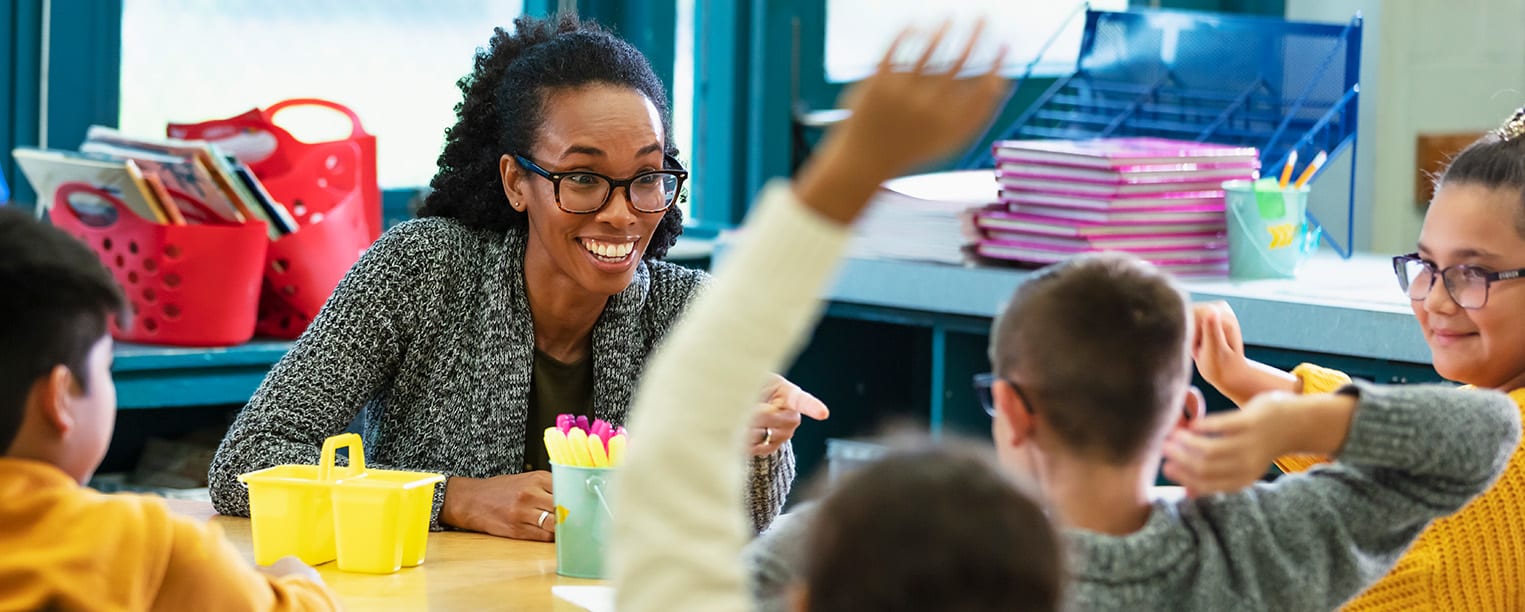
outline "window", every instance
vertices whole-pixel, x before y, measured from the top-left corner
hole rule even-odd
[[[693,169],[694,86],[695,82],[694,63],[695,35],[695,0],[677,0],[676,7],[677,16],[672,86],[672,115],[674,144],[680,151],[679,158],[692,173]],[[685,198],[679,203],[686,221],[694,223],[691,202]]]
[[[1004,72],[1019,77],[1053,35],[1064,29],[1043,54],[1042,60],[1034,69],[1034,76],[1057,76],[1073,72],[1084,24],[1083,15],[1077,13],[1088,3],[1076,0],[965,0],[955,3],[914,0],[827,0],[827,20],[825,66],[828,81],[837,83],[860,80],[873,72],[883,52],[901,29],[910,24],[933,26],[946,16],[967,27],[978,16],[987,18],[985,44],[975,53],[975,60],[992,57],[1001,42],[1010,46]],[[1090,7],[1097,10],[1127,10],[1127,0],[1091,0]],[[944,57],[951,57],[951,50],[945,49]]]
[[[495,26],[510,27],[523,3],[501,0],[299,0],[126,0],[123,10],[120,127],[130,134],[163,136],[168,122],[190,122],[227,117],[290,98],[325,98],[355,109],[367,131],[378,137],[378,178],[382,188],[422,186],[434,175],[446,128],[454,123],[454,108],[462,95],[454,82],[471,71],[475,49],[486,45]],[[302,139],[319,141],[347,135],[348,123],[332,112],[294,109],[279,115],[280,123]]]

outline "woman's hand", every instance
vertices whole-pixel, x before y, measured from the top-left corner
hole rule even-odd
[[[800,171],[795,190],[801,200],[827,217],[842,223],[852,222],[882,182],[967,147],[972,139],[981,134],[1010,92],[1009,82],[997,74],[1006,53],[1004,46],[988,67],[972,78],[960,78],[980,38],[985,23],[979,22],[952,65],[933,65],[931,61],[950,26],[945,22],[932,36],[918,60],[908,65],[896,59],[909,47],[910,29],[903,31],[882,58],[875,74],[855,85],[843,98],[852,115],[828,134],[809,163]]]
[[[1193,305],[1194,331],[1192,354],[1198,370],[1204,379],[1237,405],[1243,406],[1258,394],[1268,391],[1283,391],[1298,392],[1301,388],[1300,380],[1290,374],[1246,358],[1240,325],[1232,308],[1226,302],[1216,301]]]
[[[552,476],[548,471],[533,471],[521,474],[505,475],[484,479],[452,477],[447,480],[445,498],[440,514],[441,522],[458,528],[516,539],[553,542],[556,525],[556,515],[552,492]]]
[[[791,439],[801,422],[801,414],[816,420],[825,420],[830,415],[827,407],[817,398],[780,376],[774,374],[764,389],[764,398],[752,422],[752,427],[756,434],[750,451],[752,456],[764,456],[777,451],[783,444]]]

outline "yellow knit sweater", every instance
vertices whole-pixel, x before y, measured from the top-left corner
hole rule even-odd
[[[1383,611],[1506,611],[1525,610],[1525,444],[1516,450],[1496,484],[1454,515],[1433,521],[1389,574],[1342,608],[1352,612]],[[1350,380],[1344,373],[1304,363],[1293,371],[1303,382],[1304,393],[1332,392]],[[1323,460],[1315,456],[1282,457],[1276,464],[1285,471],[1303,471]],[[1525,417],[1525,389],[1516,389],[1509,393]]]

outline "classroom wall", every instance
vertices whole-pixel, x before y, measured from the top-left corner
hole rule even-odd
[[[1345,22],[1359,9],[1365,19],[1357,193],[1357,218],[1368,221],[1364,227],[1357,226],[1357,244],[1364,250],[1387,253],[1411,251],[1424,218],[1414,195],[1415,141],[1419,133],[1474,131],[1493,128],[1514,109],[1525,104],[1525,38],[1520,30],[1525,21],[1525,2],[1516,0],[1287,0],[1286,17],[1293,20]],[[1313,199],[1344,195],[1342,176],[1332,172],[1323,177]],[[1346,160],[1330,169],[1342,171]]]

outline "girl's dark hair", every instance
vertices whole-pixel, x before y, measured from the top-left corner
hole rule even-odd
[[[948,436],[938,443],[924,436],[900,432],[892,437],[888,454],[832,482],[811,519],[803,575],[808,610],[873,610],[887,612],[930,610],[1048,612],[1059,610],[1065,573],[1058,536],[1040,506],[999,468],[986,446]]]
[[[446,131],[446,142],[420,216],[450,217],[469,227],[522,232],[527,228],[527,214],[510,208],[503,193],[498,161],[502,155],[530,151],[538,138],[547,97],[552,91],[602,83],[635,89],[652,102],[662,120],[666,154],[676,156],[665,89],[640,51],[595,23],[567,14],[541,19],[523,15],[515,20],[513,33],[496,27],[487,48],[476,53],[473,72],[457,82],[465,97],[456,107],[457,123]],[[665,213],[644,254],[645,259],[662,259],[682,231],[682,213],[676,204]]]
[[[1436,187],[1448,183],[1460,183],[1476,185],[1492,189],[1509,189],[1519,192],[1520,207],[1516,211],[1516,230],[1525,238],[1525,106],[1518,110],[1499,128],[1490,132],[1464,149],[1436,179]]]

